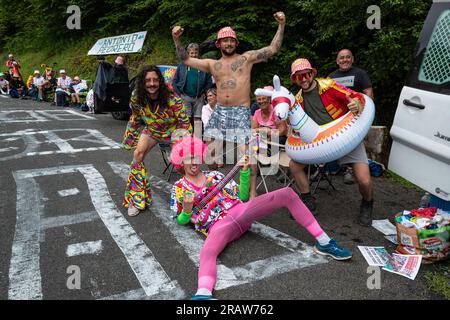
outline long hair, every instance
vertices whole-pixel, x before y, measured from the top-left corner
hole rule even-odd
[[[147,65],[140,71],[136,78],[136,95],[138,104],[142,107],[148,104],[152,112],[155,112],[158,105],[160,110],[162,110],[168,107],[168,99],[169,91],[164,81],[164,78],[160,70],[157,66],[153,65]],[[157,105],[152,105],[146,91],[145,79],[147,72],[155,72],[159,79],[159,89],[158,94]]]

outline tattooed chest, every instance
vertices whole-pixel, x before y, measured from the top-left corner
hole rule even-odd
[[[248,71],[247,58],[246,56],[240,56],[240,57],[234,60],[229,62],[217,61],[213,66],[213,70],[214,76],[215,78],[228,77],[233,75],[236,73],[242,73]]]

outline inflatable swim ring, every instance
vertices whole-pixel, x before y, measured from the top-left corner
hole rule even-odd
[[[294,134],[289,136],[285,144],[286,151],[290,158],[297,162],[304,164],[310,164],[331,162],[344,156],[353,150],[361,143],[368,132],[374,119],[375,107],[373,102],[370,97],[364,94],[365,102],[364,109],[360,114],[355,116],[350,110],[343,116],[331,122],[320,126],[316,123],[304,112],[302,107],[291,92],[280,84],[279,77],[275,75],[273,80],[275,91],[269,91],[262,89],[256,89],[255,95],[271,96],[275,114],[282,120],[289,118]]]

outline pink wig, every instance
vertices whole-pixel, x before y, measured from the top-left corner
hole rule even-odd
[[[172,149],[171,154],[170,160],[176,169],[180,169],[182,167],[182,163],[183,159],[193,157],[199,157],[202,163],[206,157],[207,147],[203,142],[203,141],[195,137],[189,136],[185,136],[177,142],[176,142]]]

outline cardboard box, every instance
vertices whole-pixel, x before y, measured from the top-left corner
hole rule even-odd
[[[408,228],[396,222],[397,240],[399,244],[396,249],[396,251],[402,254],[419,254],[423,256],[422,263],[429,263],[441,260],[444,260],[450,257],[450,243],[449,239],[450,231],[450,225],[432,230],[428,230],[424,229],[420,230],[413,228]],[[402,215],[402,212],[395,215],[397,217]]]

